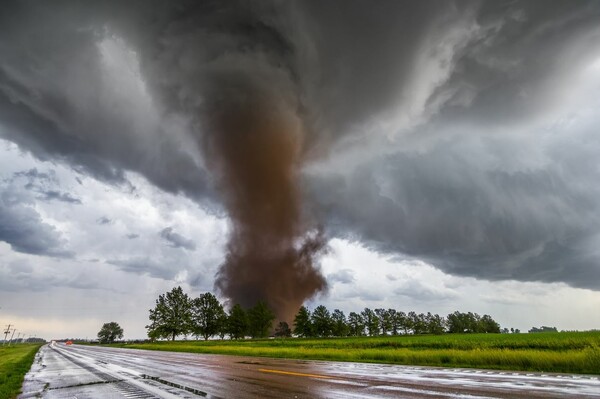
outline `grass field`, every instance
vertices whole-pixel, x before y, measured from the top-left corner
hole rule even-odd
[[[39,344],[19,344],[8,346],[0,346],[0,399],[11,399],[15,397],[19,394],[25,375],[29,370],[34,359],[36,353],[41,345]]]
[[[600,374],[600,332],[576,332],[572,333],[507,334],[454,334],[430,336],[365,337],[317,339],[283,339],[224,341],[184,341],[135,344],[120,344],[115,346],[143,349],[218,354],[324,360],[385,363],[412,365],[479,368],[532,371]]]

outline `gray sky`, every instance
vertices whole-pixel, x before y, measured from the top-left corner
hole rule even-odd
[[[214,278],[225,258],[233,221],[206,143],[214,133],[215,109],[226,116],[238,104],[265,109],[293,121],[299,151],[294,162],[304,218],[323,228],[331,249],[316,262],[329,287],[307,302],[349,311],[382,307],[447,314],[455,310],[489,313],[504,326],[525,329],[543,324],[565,329],[587,329],[600,327],[600,134],[600,6],[596,1],[482,2],[264,2],[216,4],[149,2],[16,2],[3,5],[12,12],[0,15],[0,324],[14,323],[18,331],[50,337],[94,337],[104,321],[118,321],[129,338],[144,337],[148,312],[158,295],[180,284],[191,295],[213,290]]]

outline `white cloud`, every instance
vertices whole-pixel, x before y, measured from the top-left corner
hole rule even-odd
[[[508,281],[488,281],[446,274],[423,261],[396,259],[390,256],[383,256],[370,250],[359,243],[336,239],[331,242],[332,252],[322,260],[322,270],[327,276],[351,275],[355,278],[352,283],[341,283],[335,278],[329,279],[330,287],[329,293],[309,302],[310,309],[322,303],[331,309],[339,308],[347,314],[352,311],[358,312],[365,308],[394,308],[401,311],[431,312],[445,316],[457,310],[489,314],[504,327],[513,327],[525,331],[535,326],[554,325],[559,329],[593,329],[600,325],[600,314],[596,310],[600,304],[600,292],[570,287],[564,284]]]
[[[43,334],[46,338],[69,336],[95,336],[95,329],[110,318],[119,319],[129,338],[144,338],[148,310],[159,295],[180,284],[192,295],[212,290],[213,278],[222,260],[227,224],[223,219],[207,213],[192,201],[184,197],[165,193],[155,188],[138,175],[127,174],[128,185],[112,185],[84,176],[64,165],[36,160],[7,142],[0,142],[0,181],[3,185],[0,195],[21,195],[18,207],[38,213],[39,218],[32,230],[41,234],[46,227],[63,240],[62,250],[73,254],[70,260],[49,257],[17,252],[20,248],[11,248],[10,243],[0,242],[0,300],[3,304],[0,319],[14,323],[21,332]],[[36,167],[37,174],[52,175],[53,179],[44,182],[45,188],[60,190],[81,199],[81,204],[61,201],[42,201],[36,199],[37,191],[21,187],[27,182],[14,178],[15,173],[31,170]],[[182,251],[174,245],[168,245],[158,233],[171,226],[186,239],[185,245],[197,247],[197,251]],[[13,218],[20,214],[10,209]],[[15,192],[17,182],[21,188]],[[13,184],[10,190],[6,184]]]

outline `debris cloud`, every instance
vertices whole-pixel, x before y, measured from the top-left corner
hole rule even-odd
[[[233,302],[249,307],[264,299],[275,312],[278,319],[289,321],[304,301],[326,288],[326,283],[315,264],[317,256],[326,248],[326,239],[320,230],[314,228],[302,207],[299,181],[304,135],[302,121],[290,106],[271,90],[248,85],[230,86],[216,88],[225,91],[227,95],[216,95],[213,106],[209,106],[208,124],[203,146],[218,189],[222,195],[231,220],[231,228],[226,258],[217,276],[216,287]]]

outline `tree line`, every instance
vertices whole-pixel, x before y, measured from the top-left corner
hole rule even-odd
[[[271,309],[263,302],[259,302],[253,307],[249,309],[244,309],[238,304],[234,305],[228,314],[223,306],[213,294],[208,292],[203,294],[196,298],[190,298],[179,286],[165,294],[159,295],[154,309],[150,309],[150,324],[146,326],[149,338],[154,339],[164,338],[173,340],[180,335],[193,335],[207,340],[214,336],[219,336],[222,340],[227,335],[234,340],[248,336],[255,338],[263,338],[269,335],[275,316]]]
[[[390,335],[461,333],[500,333],[500,325],[488,315],[481,316],[473,312],[463,313],[457,311],[444,317],[437,314],[408,312],[379,308],[373,310],[367,307],[362,312],[350,312],[347,317],[341,310],[335,309],[331,314],[325,306],[321,305],[316,307],[312,313],[305,306],[301,307],[294,320],[294,334],[301,337],[385,336]]]
[[[552,332],[557,333],[558,331],[559,330],[555,327],[541,326],[540,328],[534,327],[527,331],[530,333],[543,333]]]
[[[384,336],[389,335],[461,333],[500,333],[500,325],[488,315],[481,316],[473,312],[463,313],[457,311],[445,317],[429,313],[404,312],[393,309],[374,309],[366,308],[360,312],[350,312],[347,317],[342,310],[336,309],[331,313],[325,306],[319,305],[312,312],[303,305],[294,318],[293,328],[284,321],[279,321],[274,330],[274,337],[289,337],[293,335],[300,337]],[[249,336],[253,338],[263,338],[269,336],[272,331],[275,315],[265,302],[259,302],[253,307],[245,309],[237,303],[227,312],[217,298],[210,292],[205,293],[196,298],[190,298],[179,286],[158,297],[155,308],[149,310],[150,324],[146,326],[150,339],[174,339],[181,335],[191,335],[207,339],[217,336],[223,339],[227,336],[232,339],[240,339]]]

